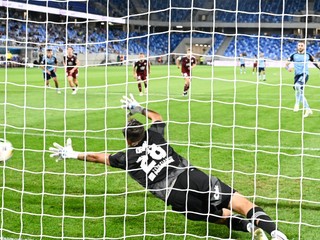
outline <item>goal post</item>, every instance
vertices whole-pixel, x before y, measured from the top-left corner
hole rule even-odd
[[[208,174],[217,177],[266,211],[289,239],[316,239],[320,221],[315,217],[320,203],[317,190],[320,177],[317,168],[319,159],[318,92],[320,86],[318,69],[309,62],[309,79],[303,91],[314,114],[304,118],[305,106],[300,105],[299,111],[294,111],[295,93],[292,89],[295,74],[284,69],[287,59],[296,49],[298,41],[305,41],[307,52],[319,59],[318,19],[319,1],[245,1],[227,0],[223,1],[165,0],[126,1],[114,0],[88,1],[0,1],[0,137],[9,140],[15,148],[13,157],[0,165],[0,239],[242,239],[253,239],[250,234],[236,231],[204,221],[191,221],[143,188],[124,170],[72,159],[57,162],[50,157],[49,149],[55,141],[62,146],[71,137],[75,151],[108,153],[113,154],[126,149],[127,144],[123,137],[122,130],[128,120],[119,100],[132,93],[140,104],[161,114],[165,123],[165,137],[168,143],[194,166]],[[189,47],[198,64],[192,69],[190,87],[185,97],[185,78],[176,65],[177,58],[185,56]],[[144,53],[151,65],[147,85],[141,82],[142,91],[139,97],[139,83],[133,73],[133,63],[139,60],[139,53]],[[63,60],[70,45],[79,61],[78,87],[68,78]],[[54,80],[45,81],[41,66],[49,67],[39,59],[46,56],[50,48],[57,60],[56,72],[60,93],[58,93]],[[148,128],[152,124],[143,116],[134,116]],[[264,62],[265,79],[259,69]],[[9,50],[14,58],[7,59]],[[239,68],[243,58],[245,68]]]

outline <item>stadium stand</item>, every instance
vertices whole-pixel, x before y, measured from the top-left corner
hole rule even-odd
[[[8,39],[16,39],[8,43],[14,46],[19,46],[20,44],[24,44],[26,35],[28,38],[28,42],[32,47],[39,44],[44,45],[49,45],[56,51],[64,51],[63,47],[65,43],[74,45],[75,52],[84,53],[87,51],[90,53],[99,52],[104,52],[106,48],[106,42],[108,42],[108,49],[109,53],[120,53],[125,54],[127,51],[127,40],[128,38],[128,54],[137,54],[140,52],[149,52],[149,55],[159,55],[169,53],[168,45],[169,37],[168,33],[158,33],[148,36],[146,32],[131,32],[128,36],[126,32],[119,30],[109,30],[107,35],[106,29],[102,27],[90,28],[85,35],[86,28],[85,24],[77,26],[73,24],[69,24],[68,29],[61,25],[52,23],[44,24],[29,22],[28,24],[15,20],[11,20],[9,23]],[[170,33],[170,52],[173,52],[174,50],[183,39],[191,35],[187,33]],[[223,41],[223,36],[216,34],[215,37],[215,51]],[[191,36],[195,38],[211,38],[212,34],[195,33]],[[0,25],[0,31],[2,40],[6,38],[6,25]],[[87,46],[85,46],[84,42],[88,42]],[[2,10],[2,15],[6,14]],[[149,38],[150,45],[147,44]],[[13,17],[17,19],[18,15]],[[147,47],[149,47],[149,51],[147,51]]]
[[[219,9],[216,14],[216,20],[223,22],[235,22],[233,21],[242,22],[259,22],[259,17],[261,22],[267,22],[278,23],[282,22],[282,14],[287,14],[291,15],[294,14],[298,14],[303,10],[305,10],[306,2],[298,0],[285,0],[285,9],[283,9],[283,0],[269,1],[263,1],[247,0],[239,1],[237,6],[237,0],[232,1],[217,1],[217,9]],[[284,21],[292,21],[292,16],[284,16]],[[266,14],[254,14],[259,11],[261,7],[261,12],[264,12]],[[240,12],[235,13],[237,9]],[[246,11],[248,13],[242,13]]]
[[[82,1],[76,2],[78,1],[67,1],[69,2],[63,1],[60,2],[56,1],[47,1],[29,0],[14,0],[12,1],[18,2],[31,4],[35,5],[44,6],[66,10],[70,10],[74,11],[87,13],[88,12],[94,14],[99,14],[99,12],[97,8],[92,8],[88,7],[87,3],[86,3]]]
[[[46,6],[54,8],[57,8],[65,10],[69,10],[86,13],[99,14],[108,15],[114,17],[123,17],[128,15],[128,2],[120,0],[108,0],[86,1],[88,2],[80,1],[53,1],[25,0],[14,0],[12,1],[31,4],[42,6]],[[129,6],[130,14],[137,13],[137,12],[132,1],[130,1]]]
[[[147,52],[151,55],[159,55],[173,52],[183,39],[190,37],[190,33],[179,33],[171,32],[169,36],[167,32],[153,33],[148,36],[146,32],[131,32],[128,34],[124,31],[115,29],[107,31],[103,26],[86,30],[85,24],[76,26],[69,24],[67,30],[65,26],[53,23],[45,24],[30,22],[27,24],[18,20],[23,17],[15,11],[10,14],[11,19],[8,23],[8,36],[6,36],[6,24],[0,24],[0,40],[9,39],[14,39],[14,41],[9,41],[9,45],[19,46],[21,44],[25,44],[25,38],[28,37],[28,43],[32,46],[44,45],[45,44],[50,45],[57,51],[63,51],[64,44],[73,44],[76,52],[81,53],[90,52],[88,53],[104,52],[107,48],[109,53],[134,54],[141,52]],[[306,8],[306,1],[292,0],[286,0],[284,10],[282,0],[268,1],[264,1],[244,0],[237,3],[234,1],[217,1],[215,20],[223,22],[259,22],[281,22],[283,17],[288,21],[293,17],[289,14],[298,14]],[[278,60],[282,58],[286,58],[295,48],[297,36],[293,35],[286,35],[282,43],[279,35],[273,34],[259,37],[255,35],[245,36],[238,33],[238,37],[234,37],[222,55],[228,57],[232,57],[239,56],[240,53],[246,52],[248,56],[252,57],[260,52],[264,52],[265,56],[270,59]],[[208,3],[203,0],[197,1],[185,0],[169,1],[143,0],[138,3],[135,1],[130,1],[130,11],[137,11],[142,9],[154,11],[162,10],[156,14],[156,18],[166,20],[171,12],[174,21],[182,21],[191,17],[190,10],[175,9],[176,6],[189,8],[192,3],[199,8]],[[68,9],[85,12],[89,9],[91,11],[108,11],[116,16],[124,16],[128,14],[128,2],[120,0],[109,0],[109,9],[88,7],[84,2],[69,1],[69,3],[61,2],[28,0],[14,0],[20,2],[27,2],[31,4],[46,5],[57,8]],[[212,47],[206,54],[211,55],[217,51],[223,42],[225,38],[223,34],[215,34]],[[317,41],[310,41],[308,45],[309,51],[313,54],[318,54],[319,44]],[[198,33],[193,33],[193,38],[211,38],[212,34]],[[314,1],[314,11],[320,11],[320,0]],[[106,0],[95,1],[95,4],[99,4],[104,5]],[[6,12],[4,8],[0,12],[0,16],[5,17]],[[265,14],[254,14],[260,10]],[[227,11],[234,11],[239,10],[238,14]],[[289,15],[283,16],[279,16],[283,13]],[[5,43],[1,40],[0,45]],[[83,44],[87,41],[87,45]]]
[[[26,35],[26,29],[28,29],[28,42],[31,44],[39,43],[43,45],[46,43],[50,45],[57,51],[61,51],[66,42],[74,45],[75,51],[79,53],[91,52],[103,52],[106,48],[106,39],[108,42],[108,53],[119,53],[126,54],[127,50],[127,43],[126,39],[128,39],[128,54],[137,54],[140,52],[149,52],[149,55],[159,55],[169,53],[168,44],[168,33],[158,33],[149,36],[149,51],[147,51],[148,34],[144,32],[138,33],[133,31],[128,37],[126,32],[119,30],[110,30],[107,37],[106,29],[100,28],[89,29],[88,34],[84,34],[85,29],[69,27],[66,33],[66,28],[59,25],[52,25],[48,24],[47,29],[44,24],[29,23],[28,25],[14,20],[9,22],[9,39],[15,39],[12,44],[16,46],[23,42]],[[259,51],[264,53],[267,58],[277,60],[281,58],[280,54],[281,50],[281,43],[280,36],[276,35],[257,37],[259,36],[242,36],[240,35],[232,40],[223,56],[230,57],[238,56],[240,53],[245,52],[252,57],[258,53],[258,46],[260,46]],[[184,38],[190,37],[189,33],[170,33],[170,52],[172,52]],[[282,45],[283,47],[283,57],[287,57],[295,48],[296,44],[293,40],[284,40]],[[224,40],[224,36],[219,34],[215,34],[214,44],[212,45],[215,53]],[[318,41],[309,42],[309,50],[312,54],[316,54],[318,50]],[[210,38],[212,34],[194,33],[192,38]],[[0,25],[1,40],[6,38],[6,30],[5,25]],[[88,43],[86,47],[82,42],[86,42],[86,38],[88,38]],[[207,54],[209,55],[213,54],[212,47]],[[297,38],[297,36],[289,35],[286,37]]]
[[[74,1],[65,2],[29,0],[13,0],[13,1],[26,3],[63,9],[67,9],[82,12],[87,12],[97,14],[103,14],[115,17],[123,17],[128,15],[128,10],[129,10],[129,14],[140,13],[140,11],[147,12],[149,8],[149,2],[151,11],[160,11],[153,15],[154,20],[168,21],[170,16],[172,22],[180,22],[190,20],[191,16],[195,16],[197,11],[205,5],[206,1],[204,0],[195,1],[187,0],[179,0],[173,1],[165,0],[161,1],[155,0],[129,1],[129,9],[128,7],[128,1],[116,0],[105,0],[89,1],[89,3]],[[258,22],[260,17],[260,22],[268,22],[279,23],[283,20],[281,14],[285,13],[284,21],[292,21],[293,17],[288,15],[298,14],[305,9],[306,2],[298,0],[285,0],[285,9],[283,9],[283,0],[267,1],[245,0],[241,1],[237,4],[236,0],[231,1],[216,1],[216,8],[218,9],[215,13],[215,20],[225,22],[233,22],[237,19],[237,22]],[[320,1],[314,1],[314,7],[317,12],[320,8]],[[258,15],[253,13],[259,12],[260,7],[265,14]],[[191,7],[193,3],[194,10],[186,9]],[[208,20],[212,21],[212,13],[210,17]],[[214,8],[213,1],[210,8]],[[240,11],[236,15],[236,10]],[[110,7],[106,8],[108,2],[109,6]],[[242,11],[248,12],[243,14]],[[176,9],[178,7],[181,9]]]
[[[210,55],[208,56],[212,55],[217,52],[217,51],[222,44],[225,38],[225,36],[224,35],[216,34],[215,34],[214,38],[215,37],[213,45],[209,50],[207,53],[207,55]]]
[[[155,20],[166,21],[168,21],[170,17],[172,22],[180,22],[190,20],[191,16],[192,13],[193,17],[198,9],[194,9],[192,12],[190,9],[192,7],[192,3],[194,8],[199,8],[203,7],[206,1],[202,0],[195,1],[187,0],[180,0],[172,1],[166,0],[160,1],[154,0],[150,0],[150,10],[153,11],[160,11],[155,14],[156,17]],[[141,3],[143,7],[144,11],[149,9],[148,3],[149,5],[149,0],[142,0]],[[179,8],[181,9],[176,9]]]
[[[297,43],[297,39],[301,39],[295,35],[286,35],[282,43],[279,35],[274,34],[270,36],[264,36],[259,38],[258,36],[237,36],[229,45],[224,55],[226,57],[236,57],[240,55],[240,53],[246,53],[248,57],[252,58],[260,52],[264,53],[265,57],[269,59],[275,60],[286,59],[291,53],[295,51]],[[308,52],[314,55],[318,54],[319,49],[319,45],[318,41],[308,41]],[[280,54],[282,51],[282,57]],[[260,47],[258,51],[258,46]]]

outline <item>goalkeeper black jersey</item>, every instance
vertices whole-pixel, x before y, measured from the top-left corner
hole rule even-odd
[[[178,175],[186,169],[188,164],[186,160],[175,152],[173,148],[168,144],[164,138],[164,133],[165,123],[161,122],[154,122],[151,126],[145,133],[145,137],[137,146],[128,148],[126,152],[119,152],[109,157],[111,167],[121,168],[128,171],[129,175],[140,184],[149,190],[158,197],[164,199],[168,196],[170,189],[174,183]]]

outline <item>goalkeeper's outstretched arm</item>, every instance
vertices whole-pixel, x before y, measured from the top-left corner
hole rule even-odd
[[[50,147],[49,150],[51,152],[50,157],[56,158],[56,161],[67,159],[76,159],[85,161],[110,165],[109,156],[111,155],[107,153],[91,152],[78,152],[73,150],[72,143],[72,139],[68,138],[66,143],[65,146],[61,146],[61,145],[57,143],[53,143],[53,147]]]
[[[70,138],[68,138],[65,146],[62,146],[57,143],[53,143],[53,147],[50,147],[49,150],[51,152],[50,157],[56,158],[57,161],[67,159],[77,159],[79,160],[110,165],[110,154],[106,153],[92,152],[80,152],[74,151],[72,146],[72,142]],[[122,108],[130,110],[130,116],[136,113],[139,113],[145,116],[153,122],[162,121],[162,116],[158,113],[152,110],[147,109],[142,107],[134,98],[132,94],[130,94],[130,98],[124,96],[121,101],[123,104]]]
[[[77,157],[78,160],[81,160],[91,162],[105,164],[109,166],[110,164],[109,158],[110,154],[106,153],[79,153]]]
[[[123,97],[120,101],[123,105],[122,106],[123,109],[125,109],[129,110],[129,116],[131,116],[137,113],[139,113],[145,116],[153,122],[158,121],[162,121],[162,118],[160,114],[152,110],[147,109],[141,106],[134,98],[132,94],[130,94],[130,97],[124,96]]]
[[[145,109],[143,109],[141,114],[147,117],[153,122],[160,121],[162,121],[162,116],[158,113],[152,110],[144,108]]]

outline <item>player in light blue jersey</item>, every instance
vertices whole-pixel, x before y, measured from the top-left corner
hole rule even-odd
[[[258,61],[258,72],[259,80],[266,81],[266,76],[265,72],[266,64],[266,59],[264,58],[264,54],[262,53],[260,53]]]
[[[305,44],[303,41],[299,41],[297,47],[297,52],[294,53],[289,57],[285,67],[290,72],[294,71],[293,70],[293,69],[289,67],[290,63],[293,62],[295,72],[294,75],[294,85],[293,87],[295,91],[295,99],[296,99],[294,108],[294,112],[300,111],[299,110],[300,103],[301,101],[305,110],[304,117],[308,117],[312,114],[312,110],[311,110],[306,98],[304,94],[304,87],[307,82],[309,78],[309,71],[308,67],[309,61],[314,63],[315,66],[320,69],[318,63],[315,62],[315,58],[309,53],[308,54],[305,50]]]
[[[56,70],[57,60],[55,56],[54,57],[51,49],[47,49],[47,55],[45,56],[44,57],[41,63],[41,67],[43,70],[43,77],[46,82],[46,86],[49,87],[49,80],[52,78],[54,81],[57,93],[60,94],[61,92],[59,88],[59,84],[57,79]]]
[[[245,60],[244,54],[242,53],[241,53],[239,58],[240,66],[240,74],[245,73],[246,73]]]

